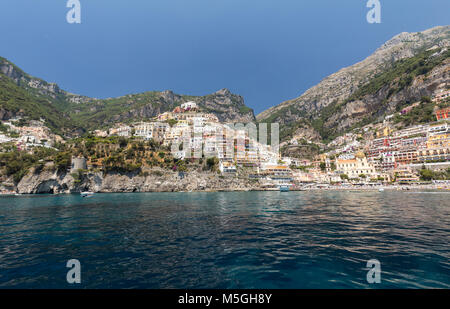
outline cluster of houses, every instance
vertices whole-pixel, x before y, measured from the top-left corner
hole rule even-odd
[[[133,136],[147,140],[152,139],[172,148],[172,152],[175,157],[181,159],[208,157],[214,156],[219,159],[220,170],[224,175],[235,174],[240,166],[248,169],[250,177],[268,179],[267,185],[301,183],[340,183],[344,182],[363,183],[376,183],[396,181],[405,183],[419,181],[418,172],[424,166],[433,170],[443,170],[450,167],[450,131],[445,111],[436,111],[436,123],[413,126],[402,130],[395,130],[391,124],[392,115],[387,117],[383,123],[369,125],[363,128],[361,133],[349,133],[339,137],[328,145],[328,149],[333,149],[319,156],[314,160],[281,157],[278,150],[258,142],[249,136],[248,130],[228,126],[219,122],[216,115],[200,112],[195,102],[187,102],[171,111],[159,115],[149,122],[139,122],[129,125],[119,125],[107,131],[95,131],[99,135],[113,135],[129,137]]]
[[[218,118],[213,114],[200,112],[195,102],[186,102],[172,111],[160,114],[151,121],[145,122],[138,122],[131,124],[120,124],[106,131],[94,131],[97,136],[117,136],[141,138],[145,140],[151,139],[171,148],[174,157],[180,159],[217,157],[219,161],[219,169],[224,175],[236,174],[238,166],[250,169],[252,175],[285,173],[290,167],[280,164],[280,157],[278,149],[272,149],[272,145],[262,144],[252,137],[248,129],[220,123]]]
[[[62,138],[59,136],[52,133],[49,128],[44,125],[44,120],[31,120],[28,125],[23,126],[18,124],[22,118],[18,117],[1,123],[8,131],[0,134],[0,143],[14,143],[18,150],[29,150],[32,148],[37,146],[51,148],[55,142],[61,142]]]
[[[341,138],[342,146],[321,156],[321,160],[325,163],[326,171],[331,181],[340,181],[336,176],[347,175],[341,178],[364,182],[380,180],[407,183],[419,181],[418,173],[423,167],[435,171],[446,171],[450,166],[450,126],[446,119],[433,123],[413,126],[400,130],[394,130],[388,121],[379,126],[374,138],[369,137],[374,133],[362,134],[348,134]]]
[[[100,137],[112,136],[133,137],[145,140],[153,140],[171,149],[173,156],[180,159],[218,157],[219,161],[219,169],[223,175],[235,175],[240,168],[244,168],[248,177],[265,179],[266,186],[313,183],[318,184],[343,183],[378,184],[384,182],[410,183],[419,181],[418,171],[425,167],[432,170],[447,170],[450,166],[450,131],[448,119],[449,107],[436,111],[436,122],[427,124],[417,125],[400,130],[396,129],[392,122],[393,115],[386,116],[384,123],[366,125],[357,133],[348,133],[337,138],[327,145],[328,152],[321,154],[313,160],[285,157],[281,157],[279,147],[258,142],[256,137],[246,127],[238,127],[220,123],[219,119],[213,114],[202,112],[195,102],[186,102],[172,111],[163,113],[149,121],[130,124],[118,124],[106,131],[98,130],[93,132]],[[0,133],[0,143],[14,141],[19,149],[25,149],[36,146],[50,147],[58,139],[39,121],[28,126],[17,126],[14,121],[4,122],[17,136],[13,138]],[[449,98],[450,91],[443,91],[432,99],[438,103]],[[400,112],[409,113],[408,109]]]
[[[321,154],[314,161],[302,160],[295,160],[291,158],[281,158],[291,166],[294,183],[321,183],[325,184],[334,183],[377,184],[385,182],[408,183],[416,183],[420,181],[419,172],[423,167],[435,171],[446,171],[450,166],[450,131],[448,117],[450,107],[434,110],[436,121],[432,123],[417,125],[402,129],[397,129],[393,122],[394,115],[388,115],[382,123],[370,124],[357,131],[351,132],[338,137],[327,145],[328,152]],[[432,100],[435,104],[448,101],[450,97],[450,90],[442,90],[433,96]],[[419,104],[416,103],[400,111],[403,115],[407,114]]]

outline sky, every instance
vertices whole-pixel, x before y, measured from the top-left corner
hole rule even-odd
[[[7,58],[31,75],[56,83],[66,91],[98,98],[112,97],[152,90],[171,90],[179,94],[206,95],[225,87],[244,97],[246,104],[258,113],[283,101],[297,97],[330,74],[364,59],[390,38],[402,32],[416,32],[440,25],[450,25],[450,0],[381,0],[381,24],[369,24],[365,18],[370,9],[366,7],[367,0],[114,0],[81,0],[81,24],[67,23],[67,0],[0,0],[0,56]]]

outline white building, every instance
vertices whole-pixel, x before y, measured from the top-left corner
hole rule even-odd
[[[131,134],[131,127],[127,125],[124,125],[117,128],[111,130],[111,134],[114,135],[126,137],[129,137]]]
[[[181,104],[181,108],[185,110],[190,110],[195,109],[197,108],[197,104],[195,103],[196,102],[191,101]]]
[[[0,134],[0,143],[3,143],[12,141],[13,140],[9,137],[3,134]]]
[[[425,135],[427,134],[429,129],[429,125],[425,124],[426,125],[418,125],[414,126],[401,130],[397,131],[393,133],[393,137],[407,137],[409,136],[422,134]]]
[[[438,134],[447,133],[449,130],[448,124],[445,122],[446,123],[441,123],[434,125],[430,125],[428,131],[429,135],[434,135]]]
[[[233,173],[233,174],[237,172],[236,166],[233,163],[229,162],[220,162],[219,165],[219,169],[221,173],[228,174]]]
[[[32,143],[30,144],[35,144],[39,143],[39,139],[38,141],[34,135],[24,135],[19,138],[19,142],[26,143],[24,144]]]
[[[138,137],[141,137],[147,140],[155,138],[154,137],[154,131],[155,127],[154,123],[151,123],[141,122],[135,125],[134,126],[135,131],[134,135]]]

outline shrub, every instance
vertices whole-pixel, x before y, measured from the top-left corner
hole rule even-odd
[[[348,180],[349,178],[347,174],[341,174],[340,177],[342,180]]]
[[[213,170],[217,169],[219,163],[219,159],[216,157],[211,157],[206,160],[207,167],[209,170]]]

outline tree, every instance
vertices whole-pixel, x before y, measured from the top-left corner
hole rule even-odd
[[[178,123],[178,121],[174,119],[170,119],[166,121],[170,126],[171,127],[172,127]]]
[[[321,171],[325,171],[326,169],[326,163],[324,162],[320,162],[320,166],[319,164]]]
[[[335,171],[336,169],[336,165],[333,161],[330,166],[331,168],[331,170]]]
[[[420,175],[420,179],[425,181],[429,181],[433,179],[434,177],[434,172],[428,169],[421,169],[419,173]]]
[[[431,98],[428,96],[422,96],[421,98],[421,102],[430,103],[432,102]]]
[[[157,144],[153,138],[152,138],[148,140],[147,143],[148,147],[152,150],[155,150],[156,149],[158,145]]]
[[[60,152],[55,156],[54,160],[54,164],[57,170],[59,171],[63,171],[70,167],[71,163],[71,154],[68,152]]]
[[[349,178],[347,174],[341,174],[340,177],[342,180],[348,180]]]
[[[119,144],[120,148],[125,148],[128,144],[128,140],[124,137],[120,137],[119,140]]]
[[[210,157],[212,158],[208,158],[206,161],[207,166],[209,170],[216,170],[217,166],[219,163],[219,159],[216,157]]]

